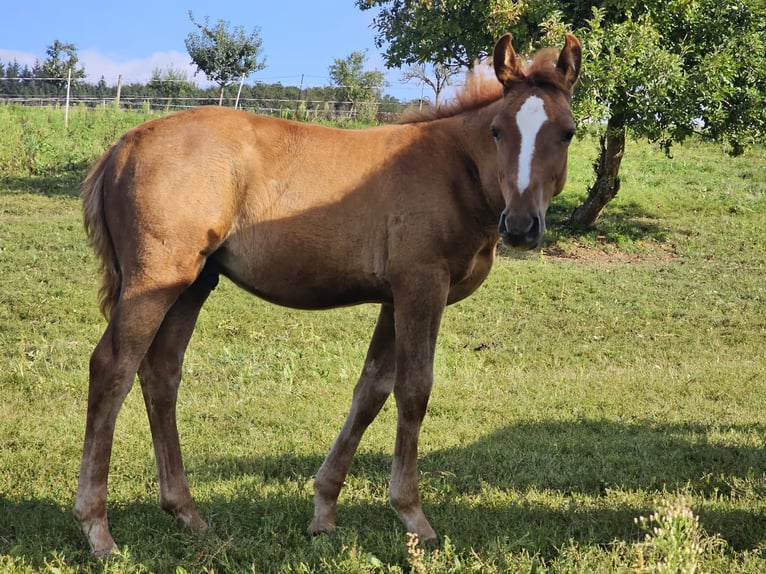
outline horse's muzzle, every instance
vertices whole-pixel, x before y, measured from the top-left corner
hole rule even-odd
[[[519,249],[532,249],[538,246],[542,238],[545,228],[545,220],[536,214],[508,215],[504,210],[501,215],[498,227],[498,232],[506,244]]]

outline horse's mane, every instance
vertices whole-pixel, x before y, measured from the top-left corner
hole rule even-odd
[[[454,99],[444,104],[437,106],[430,106],[421,110],[412,109],[405,112],[398,123],[419,123],[458,115],[462,113],[478,109],[497,101],[503,97],[503,87],[495,77],[490,60],[485,60],[475,66],[467,72],[464,86],[456,95]],[[524,76],[515,81],[515,85],[542,86],[550,86],[568,92],[560,76],[556,71],[556,65],[558,58],[558,51],[554,49],[543,49],[535,54],[534,58],[524,67]]]

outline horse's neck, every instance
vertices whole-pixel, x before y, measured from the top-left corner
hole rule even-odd
[[[493,105],[460,114],[446,120],[451,136],[459,151],[466,161],[476,166],[481,189],[477,190],[483,195],[486,203],[493,215],[498,217],[505,205],[501,192],[498,178],[497,155],[496,145],[491,136],[490,126],[495,114],[491,109]]]

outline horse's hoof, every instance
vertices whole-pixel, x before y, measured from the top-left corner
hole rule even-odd
[[[333,540],[336,536],[336,531],[335,527],[315,528],[311,526],[305,531],[305,536],[309,539],[314,539],[320,537],[327,537]]]
[[[441,549],[441,540],[437,537],[427,539],[420,542],[419,544],[425,551],[429,552]]]
[[[91,552],[92,557],[99,560],[106,560],[117,554],[119,551],[118,547],[115,545],[110,547],[94,548]]]
[[[182,516],[176,514],[175,519],[182,527],[192,531],[201,533],[206,532],[209,528],[208,524],[196,513]]]
[[[99,559],[107,558],[117,552],[118,548],[109,531],[107,523],[105,519],[98,520],[89,520],[87,519],[79,520],[82,531],[87,537],[91,555],[92,556]]]

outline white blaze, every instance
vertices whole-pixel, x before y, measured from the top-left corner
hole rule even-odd
[[[544,102],[539,96],[530,96],[520,108],[516,116],[516,121],[520,134],[520,151],[518,163],[518,174],[517,187],[522,195],[528,187],[530,182],[531,169],[537,135],[541,127],[548,118],[544,108]]]

